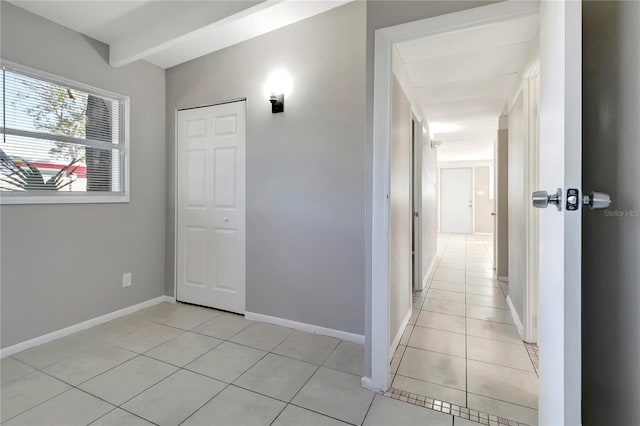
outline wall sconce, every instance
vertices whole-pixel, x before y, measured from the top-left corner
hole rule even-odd
[[[284,97],[290,93],[292,86],[292,80],[289,74],[284,70],[274,70],[269,77],[264,87],[265,95],[271,104],[272,106],[272,113],[280,113],[284,111]]]
[[[272,109],[272,113],[279,113],[284,111],[284,94],[278,94],[272,93],[269,99],[270,103],[271,101]]]

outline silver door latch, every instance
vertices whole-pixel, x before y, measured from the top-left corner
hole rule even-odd
[[[550,203],[556,205],[558,211],[562,211],[562,190],[558,189],[556,193],[551,195],[546,191],[537,191],[533,192],[532,197],[532,201],[533,207],[540,208],[547,208]]]
[[[612,201],[609,194],[597,192],[592,191],[589,195],[583,195],[583,204],[588,205],[590,209],[606,209],[611,205]]]

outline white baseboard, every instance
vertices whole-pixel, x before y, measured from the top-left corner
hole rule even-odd
[[[504,282],[508,283],[509,279],[508,280],[508,276],[498,276],[498,281]]]
[[[515,308],[510,297],[511,296],[507,296],[506,300],[513,319],[521,338],[523,338],[524,334],[524,329],[523,325]]]
[[[22,351],[51,341],[92,327],[112,320],[132,313],[145,308],[164,302],[175,303],[175,298],[168,296],[161,296],[97,317],[36,337],[4,348],[0,349],[0,359]]]
[[[423,278],[422,283],[422,289],[420,290],[424,290],[428,281],[432,274],[435,268],[438,258],[437,256],[434,256],[428,269]]]
[[[402,322],[400,327],[393,340],[389,349],[389,361],[392,358],[397,348],[410,319],[413,311],[412,308],[410,308]]]
[[[318,334],[336,338],[343,340],[360,344],[364,344],[365,340],[364,335],[355,334],[335,329],[332,329],[310,324],[295,321],[277,317],[270,316],[262,314],[250,312],[245,312],[245,318],[249,320],[268,323],[298,330],[306,332]]]

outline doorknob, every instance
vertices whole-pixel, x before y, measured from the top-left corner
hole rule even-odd
[[[492,212],[491,215],[492,216],[497,216],[497,213],[496,212]]]
[[[556,193],[551,195],[546,191],[537,191],[533,192],[532,197],[532,201],[533,207],[540,208],[547,208],[550,203],[555,204],[558,210],[561,211],[562,207],[562,190],[558,189]]]
[[[588,195],[583,195],[583,204],[588,206],[592,209],[605,209],[610,206],[612,202],[609,194],[597,192],[592,192]]]

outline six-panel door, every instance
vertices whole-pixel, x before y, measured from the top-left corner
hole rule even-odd
[[[178,111],[177,195],[177,300],[239,313],[245,313],[245,187],[246,110],[244,101]]]

